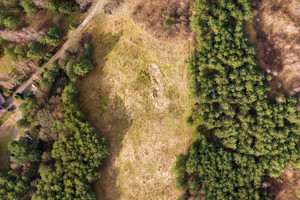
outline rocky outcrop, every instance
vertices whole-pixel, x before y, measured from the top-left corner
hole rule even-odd
[[[4,30],[0,30],[0,36],[7,40],[19,43],[27,43],[31,41],[37,41],[40,36],[46,33],[46,29],[41,29],[43,30],[38,31],[28,28],[22,28],[22,29],[15,31],[6,29]]]

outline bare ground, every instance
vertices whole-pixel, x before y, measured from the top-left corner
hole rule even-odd
[[[175,188],[175,177],[172,171],[177,154],[185,152],[192,139],[191,135],[192,129],[187,127],[185,121],[193,104],[189,98],[188,80],[186,68],[186,59],[189,54],[189,43],[185,40],[167,40],[158,39],[149,29],[145,28],[146,22],[135,20],[132,14],[135,10],[135,6],[144,1],[125,1],[111,10],[111,14],[105,14],[105,9],[100,10],[85,28],[85,32],[93,35],[95,69],[80,81],[80,101],[88,119],[96,126],[100,133],[108,138],[111,144],[110,155],[104,162],[102,168],[102,176],[93,186],[98,198],[102,200],[123,199],[176,199],[179,193]],[[169,103],[162,109],[155,109],[157,97]]]
[[[271,178],[266,178],[263,183],[263,189],[267,191],[272,200],[298,200],[300,197],[300,169],[293,169],[289,167],[287,169],[280,177],[275,179]]]
[[[274,92],[277,91],[289,96],[293,96],[299,94],[300,90],[300,56],[299,52],[300,48],[300,29],[298,29],[300,17],[299,2],[296,0],[271,0],[269,1],[253,0],[254,13],[252,23],[247,24],[246,31],[250,37],[250,41],[257,47],[259,63],[259,67],[264,71],[273,75],[273,79],[271,83]]]

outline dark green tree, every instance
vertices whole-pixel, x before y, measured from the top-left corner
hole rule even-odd
[[[61,32],[56,28],[52,28],[54,27],[50,28],[46,35],[40,36],[39,40],[40,40],[41,43],[47,45],[51,46],[55,46],[60,40],[62,36]]]
[[[8,16],[8,17],[4,19],[3,23],[6,28],[15,30],[16,29],[20,26],[19,17],[15,16]]]

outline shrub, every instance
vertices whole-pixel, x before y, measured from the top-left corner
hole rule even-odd
[[[12,61],[18,61],[18,57],[16,53],[15,55],[14,48],[8,48],[4,51],[4,55],[7,56],[8,59]]]
[[[19,17],[13,16],[7,16],[9,17],[5,18],[3,24],[4,24],[6,28],[15,30],[16,29],[19,27]]]
[[[38,9],[36,5],[31,1],[22,1],[22,5],[26,13],[27,12],[36,12]]]
[[[22,128],[26,128],[29,127],[30,123],[27,121],[28,120],[23,118],[19,120],[16,122],[16,127],[20,129]]]
[[[50,28],[46,35],[40,36],[40,38],[39,39],[41,43],[47,45],[51,46],[55,46],[60,40],[62,36],[62,34],[57,28],[51,27],[53,28]]]
[[[28,44],[29,50],[27,52],[27,57],[31,59],[38,59],[42,58],[43,54],[40,44],[37,42],[31,42]]]
[[[74,66],[74,73],[80,76],[84,76],[85,75],[92,69],[93,69],[93,66],[90,60],[86,58],[84,58],[81,62]]]

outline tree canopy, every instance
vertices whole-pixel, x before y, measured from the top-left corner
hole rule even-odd
[[[12,200],[16,199],[20,199],[20,197],[28,191],[29,187],[29,181],[28,177],[24,175],[18,176],[13,175],[12,172],[13,171],[6,172],[8,171],[0,171],[0,199],[10,199]]]
[[[51,46],[55,46],[60,40],[62,36],[62,34],[59,30],[59,29],[53,27],[51,28],[50,28],[46,35],[41,35],[39,39],[41,43],[47,45]]]
[[[187,175],[190,179],[187,184],[190,194],[202,194],[208,199],[254,199],[258,199],[260,194],[258,192],[259,175],[279,176],[286,166],[296,164],[300,157],[300,148],[298,144],[300,139],[300,113],[296,111],[296,106],[300,101],[295,97],[287,98],[280,94],[269,96],[270,88],[269,82],[272,77],[259,71],[257,67],[256,50],[250,43],[244,31],[244,20],[250,20],[252,12],[250,0],[229,1],[219,0],[213,3],[205,0],[195,0],[195,14],[192,18],[192,26],[196,34],[198,45],[197,50],[189,61],[189,74],[192,80],[191,87],[196,103],[188,123],[198,125],[196,134],[200,138],[192,146],[189,152],[186,171]],[[244,163],[249,163],[246,167],[239,168],[238,164],[234,161],[237,157]],[[243,190],[229,185],[238,186],[243,182]],[[230,191],[238,191],[241,196],[237,197]],[[209,153],[205,148],[210,149],[217,152]],[[179,178],[178,182],[183,181],[182,172]],[[219,166],[218,162],[222,162],[224,166]],[[222,185],[214,184],[215,180]],[[238,176],[245,177],[240,180]],[[277,103],[276,99],[282,99]],[[205,170],[206,175],[202,175]],[[192,179],[193,184],[189,183]],[[204,149],[204,140],[206,144]]]
[[[31,150],[29,146],[27,141],[21,140],[17,141],[13,141],[9,143],[8,148],[11,153],[13,156],[13,162],[15,162],[20,165],[26,162],[38,162],[40,159],[41,152],[37,150]]]

